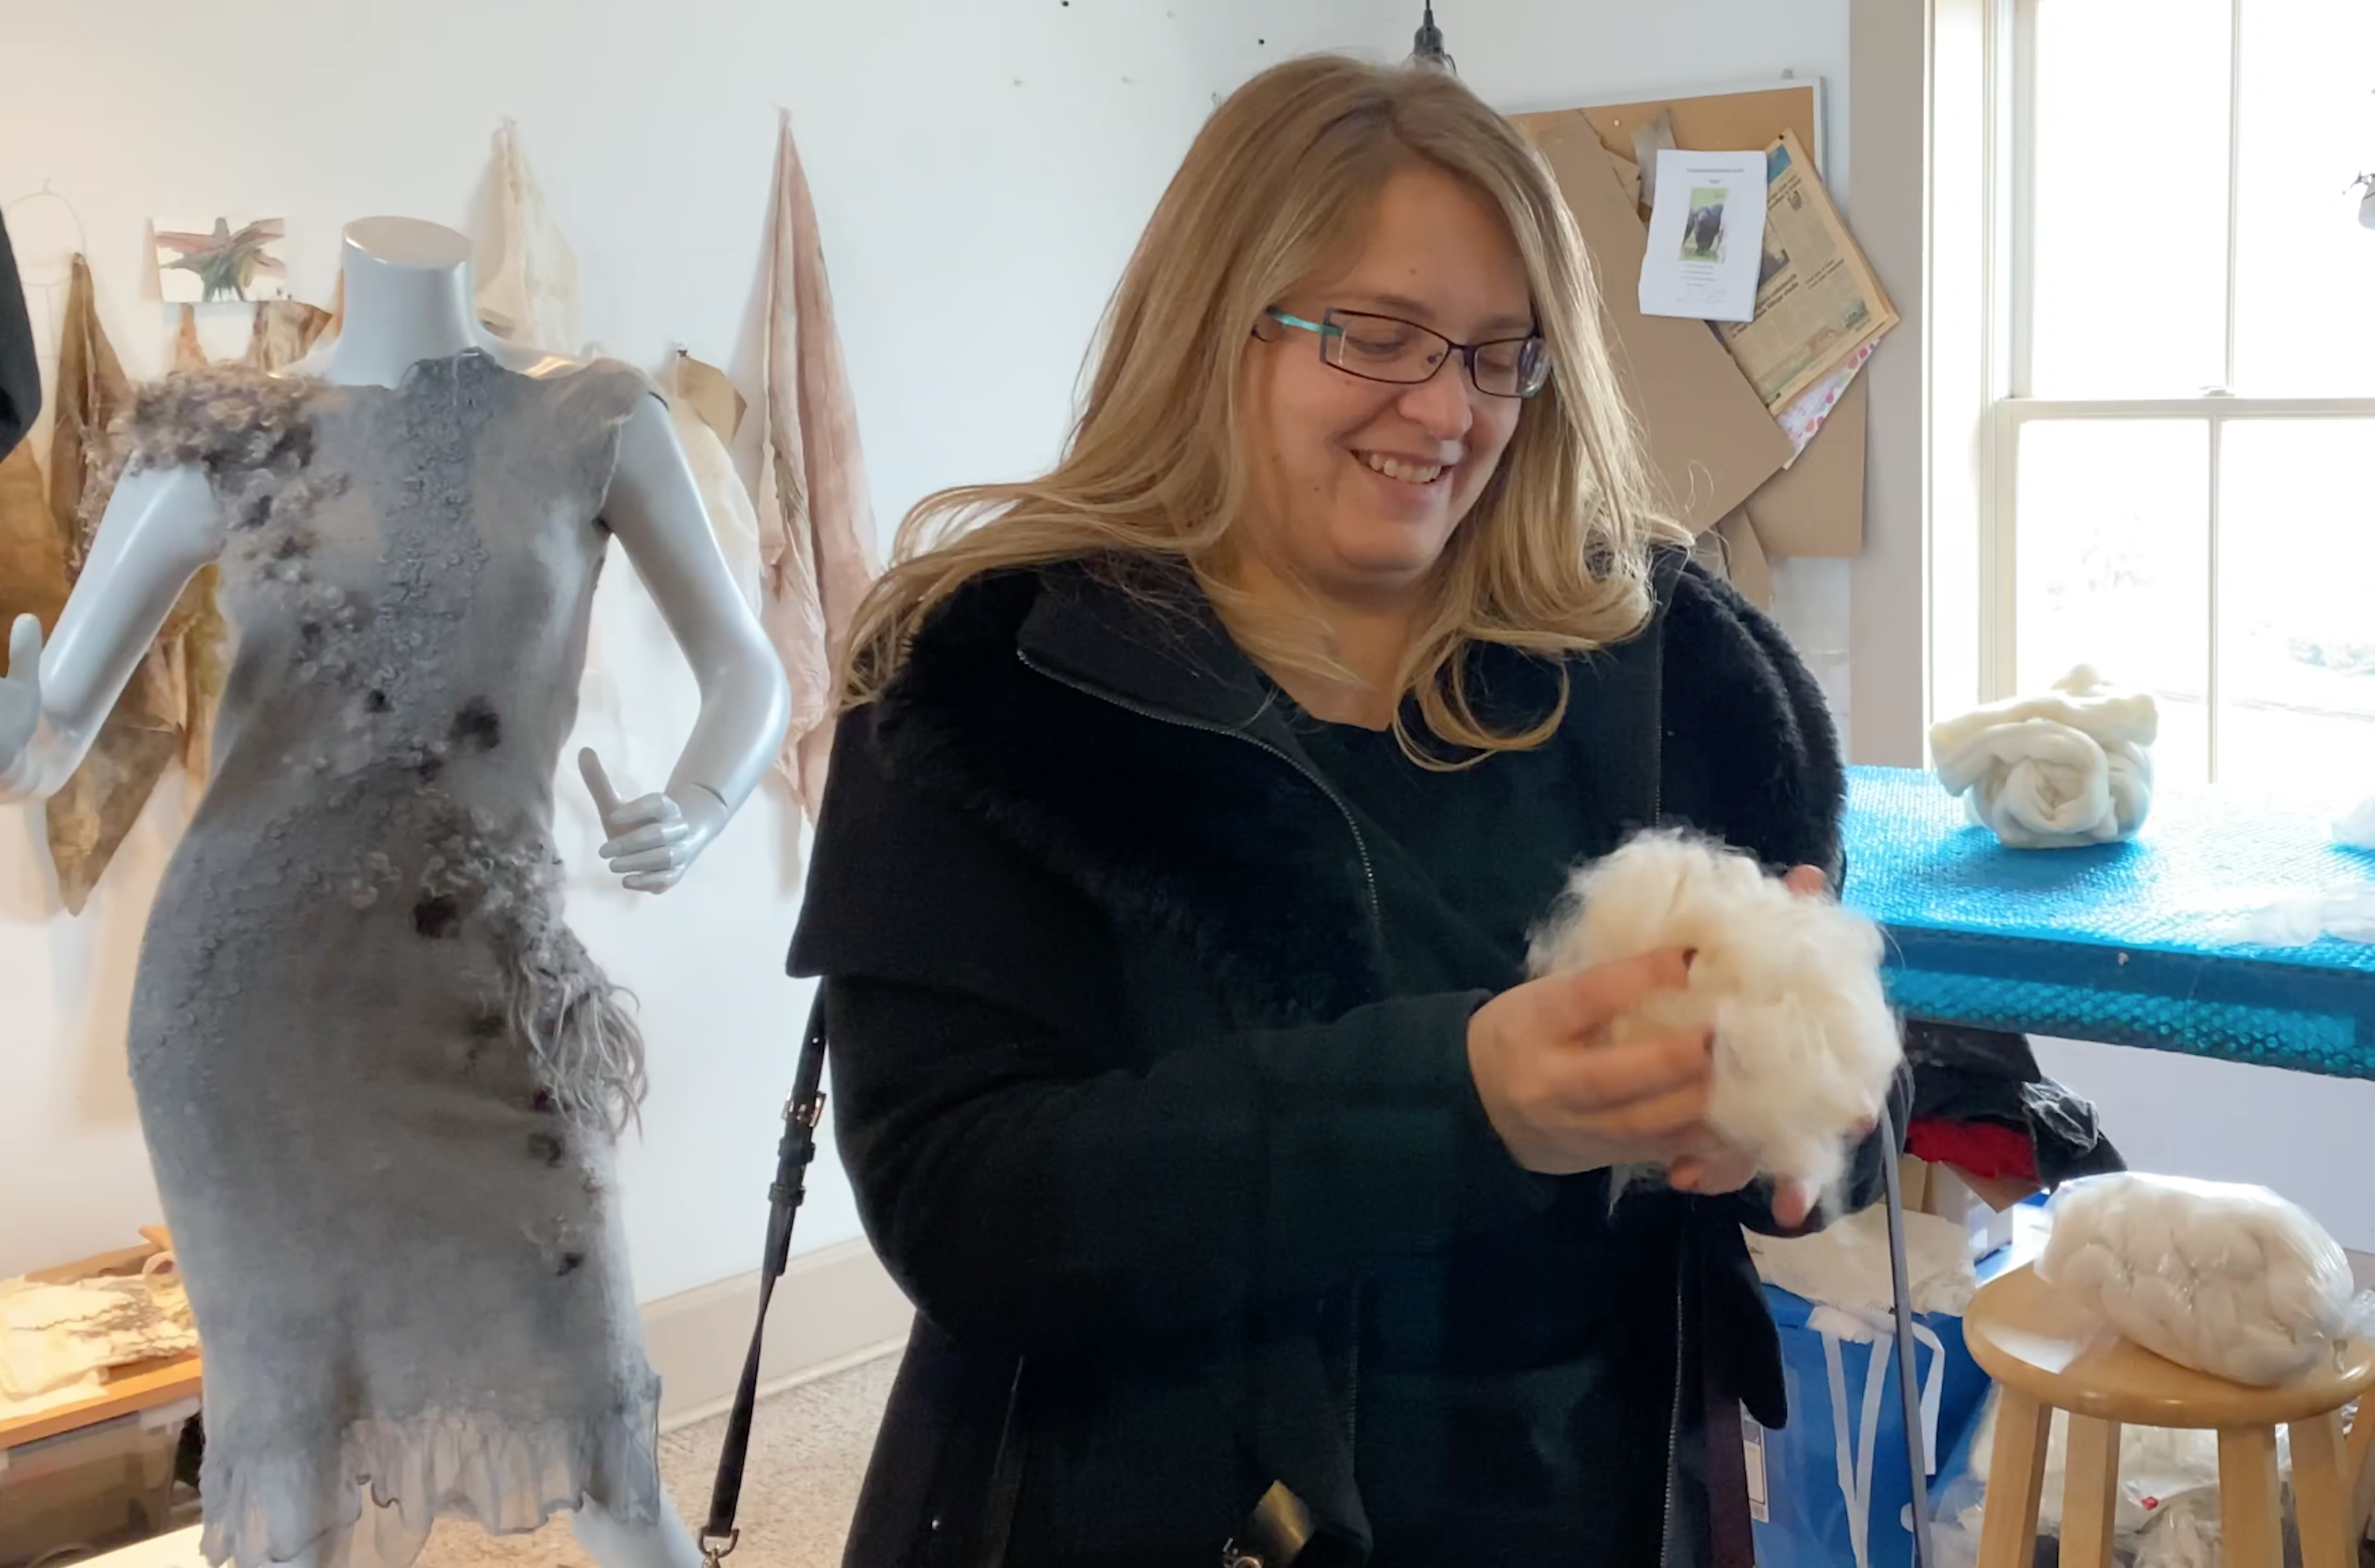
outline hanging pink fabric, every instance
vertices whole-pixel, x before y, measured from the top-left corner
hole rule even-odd
[[[834,709],[833,661],[874,572],[869,555],[873,527],[851,389],[835,323],[813,205],[786,112],[782,120],[774,198],[764,385],[765,424],[758,505],[765,598],[762,620],[790,678],[792,714],[779,766],[796,789],[811,821],[821,809]]]

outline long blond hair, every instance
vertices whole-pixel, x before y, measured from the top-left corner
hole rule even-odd
[[[1588,651],[1630,635],[1648,612],[1647,561],[1654,540],[1687,537],[1652,503],[1639,442],[1609,357],[1587,252],[1546,163],[1510,124],[1446,72],[1315,55],[1271,67],[1231,94],[1202,128],[1149,222],[1106,311],[1087,396],[1063,457],[1050,473],[1023,482],[958,487],[925,498],[901,525],[892,563],[858,609],[846,654],[845,700],[857,705],[881,693],[922,622],[956,590],[984,573],[1062,560],[1163,558],[1186,563],[1249,654],[1263,665],[1339,676],[1322,627],[1266,620],[1231,584],[1230,557],[1246,489],[1239,443],[1238,368],[1262,312],[1355,242],[1387,179],[1403,168],[1429,163],[1467,183],[1503,214],[1518,243],[1554,375],[1523,410],[1503,459],[1438,562],[1401,676],[1435,737],[1477,753],[1535,745],[1556,726],[1565,705],[1513,733],[1495,732],[1476,716],[1463,678],[1471,643],[1498,643],[1552,657]]]

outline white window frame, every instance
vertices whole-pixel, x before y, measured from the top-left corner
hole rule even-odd
[[[2230,423],[2261,419],[2375,419],[2375,397],[2250,397],[2234,395],[2237,225],[2240,194],[2241,87],[2246,0],[2229,0],[2230,68],[2227,102],[2227,155],[2225,365],[2222,385],[2188,398],[2039,398],[2030,395],[2032,332],[2028,311],[2033,268],[2034,41],[2037,8],[2052,0],[1993,0],[1989,18],[1989,100],[1996,124],[1988,159],[1990,248],[1993,253],[1988,338],[1994,351],[1990,402],[1981,421],[1979,522],[1979,679],[1982,700],[2000,700],[2017,691],[2018,588],[2016,454],[2022,428],[2033,421],[2087,419],[2162,419],[2204,422],[2207,434],[2208,631],[2205,699],[2212,778],[2218,772],[2222,702],[2219,569],[2223,437]]]

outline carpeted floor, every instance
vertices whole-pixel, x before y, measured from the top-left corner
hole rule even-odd
[[[836,1568],[867,1460],[898,1362],[893,1354],[772,1397],[758,1409],[739,1516],[741,1543],[730,1560],[731,1568]],[[441,1525],[420,1562],[424,1568],[594,1568],[563,1520],[532,1536],[490,1539],[468,1525]],[[661,1448],[662,1474],[684,1519],[696,1532],[704,1515],[725,1424],[723,1417],[664,1436]]]

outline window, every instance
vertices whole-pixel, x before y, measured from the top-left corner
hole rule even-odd
[[[1995,695],[2042,689],[2082,661],[2160,699],[2160,776],[2279,787],[2304,780],[2362,794],[2375,777],[2375,231],[2360,227],[2352,179],[2375,164],[2375,2],[2333,0],[2005,0],[2009,129],[1998,210],[2009,241],[2001,336],[2007,371],[1988,431],[1994,452],[1981,557],[1982,682]]]

